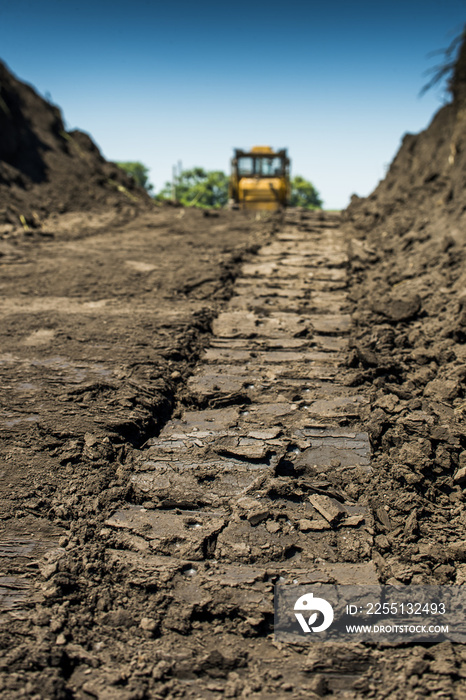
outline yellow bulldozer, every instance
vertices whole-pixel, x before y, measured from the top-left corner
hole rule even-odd
[[[231,203],[238,208],[250,210],[277,210],[287,206],[290,194],[290,160],[287,155],[286,149],[275,151],[269,146],[255,146],[249,151],[235,149],[234,156],[231,162],[231,173],[229,193]]]

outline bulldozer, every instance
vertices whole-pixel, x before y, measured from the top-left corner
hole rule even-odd
[[[290,194],[290,160],[287,155],[287,149],[275,151],[269,146],[255,146],[249,151],[235,149],[231,164],[231,174],[229,191],[230,203],[237,208],[249,210],[278,210],[287,206]]]

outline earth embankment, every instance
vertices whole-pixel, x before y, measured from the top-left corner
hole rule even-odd
[[[348,365],[354,370],[353,383],[367,388],[370,401],[364,413],[374,452],[374,510],[385,508],[391,517],[383,526],[380,516],[374,550],[384,580],[409,584],[424,583],[429,580],[444,584],[464,584],[466,572],[464,542],[466,524],[463,489],[466,482],[465,401],[466,379],[466,198],[464,185],[466,176],[466,47],[463,42],[450,83],[450,102],[440,109],[425,132],[406,136],[385,178],[367,199],[354,197],[344,216],[350,254],[350,297],[353,303],[354,328]],[[461,653],[450,648],[448,653],[459,662]]]
[[[67,131],[59,108],[41,97],[32,87],[17,79],[4,64],[0,62],[0,224],[2,233],[11,233],[22,227],[31,230],[44,230],[45,219],[51,214],[83,210],[112,209],[115,213],[150,206],[151,200],[143,189],[114,164],[106,161],[89,135],[79,130]]]

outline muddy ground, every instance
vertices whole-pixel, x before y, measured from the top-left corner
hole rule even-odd
[[[463,489],[452,478],[461,461],[461,401],[416,389],[416,376],[431,375],[434,359],[404,346],[418,334],[413,308],[387,307],[392,316],[372,328],[379,355],[366,345],[362,312],[356,311],[356,327],[350,316],[362,282],[354,251],[348,280],[347,246],[336,215],[289,214],[285,219],[258,219],[235,211],[206,216],[197,211],[169,208],[143,213],[127,224],[112,213],[51,216],[42,234],[9,236],[4,242],[2,290],[2,590],[2,690],[4,697],[58,698],[257,697],[464,697],[465,656],[461,647],[447,643],[389,649],[366,645],[282,645],[273,639],[273,583],[287,575],[296,580],[425,583],[462,582],[465,572]],[[191,460],[197,477],[156,474],[168,453],[170,461]],[[316,496],[342,505],[344,520],[322,517]],[[346,452],[318,452],[326,437],[330,448],[346,440]],[[303,282],[298,252],[309,257]],[[438,354],[455,369],[449,350],[442,346]],[[403,381],[395,348],[404,348]],[[357,457],[343,462],[353,439]],[[220,432],[208,442],[214,415]],[[275,364],[255,369],[258,356]]]
[[[38,631],[37,643],[10,638],[11,626],[7,624],[2,642],[11,647],[4,668],[9,669],[6,696],[18,692],[30,696],[47,686],[44,697],[66,697],[62,647],[54,662],[57,629],[49,639],[52,609],[57,611],[60,631],[68,637],[68,627],[59,611],[76,601],[81,632],[70,635],[81,642],[88,612],[81,607],[89,597],[88,582],[95,588],[93,610],[107,595],[112,601],[118,590],[101,580],[98,527],[128,492],[127,473],[135,453],[174,414],[186,381],[209,338],[211,322],[226,297],[241,260],[268,238],[275,225],[237,215],[233,221],[226,213],[207,217],[200,212],[158,208],[124,226],[108,211],[106,217],[111,222],[103,227],[101,218],[84,214],[51,218],[40,235],[19,234],[6,241],[2,261],[2,452],[3,594],[6,607],[14,607],[21,592],[8,578],[18,572],[22,578],[38,582],[37,555],[52,546],[73,549],[71,571],[52,577],[53,581],[25,594],[39,597],[41,604],[30,620],[21,623],[20,636]],[[32,672],[32,690],[24,690],[26,676],[11,674],[12,664]]]
[[[385,180],[367,200],[355,199],[343,215],[291,211],[276,217],[156,207],[136,185],[103,158],[86,134],[64,132],[60,112],[0,67],[0,177],[1,455],[0,604],[1,632],[0,692],[4,698],[134,700],[149,698],[317,698],[461,698],[466,696],[466,653],[461,645],[448,643],[416,645],[283,644],[273,637],[273,586],[278,581],[411,584],[463,584],[466,579],[465,513],[466,455],[464,432],[466,374],[465,223],[465,50],[463,46],[452,85],[452,102],[441,110],[425,133],[407,137]]]

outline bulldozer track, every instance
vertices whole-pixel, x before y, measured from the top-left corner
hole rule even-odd
[[[116,600],[145,610],[140,625],[144,648],[161,666],[160,677],[174,675],[181,680],[185,697],[218,697],[219,687],[205,679],[220,672],[234,684],[230,674],[248,658],[256,677],[268,679],[268,690],[254,696],[271,698],[270,687],[277,686],[277,696],[302,697],[319,687],[320,680],[308,676],[300,654],[273,643],[274,587],[275,583],[378,583],[378,575],[371,556],[373,535],[371,511],[353,486],[370,478],[370,444],[359,418],[365,395],[345,382],[345,357],[351,325],[347,295],[347,254],[338,216],[288,212],[275,235],[243,264],[230,298],[213,322],[211,340],[181,393],[182,405],[155,437],[133,453],[124,497],[102,517],[98,506],[89,501],[93,533],[90,544],[69,540],[72,530],[61,540],[62,527],[44,523],[29,532],[9,528],[3,535],[0,555],[10,564],[0,581],[1,609],[13,618],[24,619],[28,609],[48,598],[62,600],[53,580],[82,560],[93,576],[92,552],[98,542],[99,572],[92,584],[103,598],[98,619],[111,626],[131,625],[122,611],[112,611]],[[337,672],[326,671],[324,687],[334,694],[343,690],[368,666],[347,658]],[[72,689],[82,684],[98,697],[105,697],[108,669],[105,665],[90,678],[73,677]],[[32,572],[38,566],[47,583],[38,585]],[[91,435],[83,447],[91,455],[95,442]],[[269,670],[280,661],[280,673],[274,677]],[[180,656],[180,634],[187,647]],[[86,601],[85,585],[80,595]]]
[[[116,571],[127,570],[139,586],[162,581],[172,600],[161,628],[185,632],[198,630],[205,619],[213,636],[227,632],[254,637],[272,632],[274,582],[378,583],[377,573],[371,558],[370,513],[346,492],[356,473],[370,473],[370,448],[368,435],[357,425],[362,396],[342,382],[342,365],[351,319],[347,311],[345,246],[337,218],[316,219],[287,214],[284,225],[271,243],[262,247],[253,261],[244,264],[228,305],[214,321],[211,342],[189,382],[189,408],[166,424],[158,437],[151,439],[136,461],[131,478],[133,500],[106,520],[103,535],[113,542],[107,551],[107,565]]]

